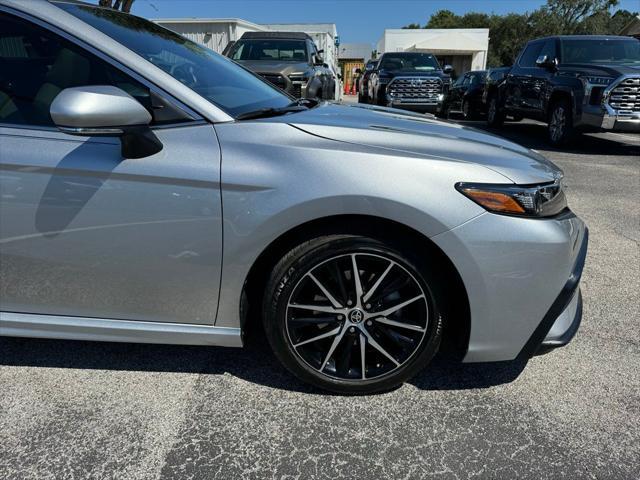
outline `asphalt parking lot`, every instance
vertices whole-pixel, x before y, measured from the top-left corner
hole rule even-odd
[[[244,350],[213,348],[116,344],[0,338],[0,479],[123,478],[147,479],[192,478],[427,478],[636,479],[640,477],[640,341],[638,332],[640,305],[640,138],[632,135],[601,134],[585,136],[570,151],[551,151],[544,142],[544,126],[532,122],[510,123],[497,133],[541,151],[565,170],[570,206],[590,225],[591,243],[582,284],[585,306],[582,328],[571,345],[523,364],[457,365],[442,359],[409,383],[390,393],[368,397],[329,396],[298,382],[282,369],[262,342],[255,340]]]

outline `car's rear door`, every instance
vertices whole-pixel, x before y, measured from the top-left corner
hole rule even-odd
[[[213,127],[178,102],[146,82],[133,71],[115,63],[63,33],[49,29],[28,18],[0,11],[0,310],[25,313],[201,324],[213,324],[216,316],[221,268],[222,237],[220,179],[220,151]],[[138,159],[122,159],[118,138],[71,136],[56,130],[49,115],[49,104],[66,87],[112,84],[130,93],[153,114],[152,128],[164,147],[155,155]]]

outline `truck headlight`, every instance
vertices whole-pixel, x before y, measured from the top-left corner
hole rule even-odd
[[[610,77],[590,76],[581,76],[580,78],[584,83],[593,85],[598,86],[607,86],[612,83],[614,79]]]
[[[490,212],[501,214],[530,217],[550,217],[558,214],[567,208],[567,203],[562,178],[553,182],[536,185],[457,183],[455,188],[464,195]]]

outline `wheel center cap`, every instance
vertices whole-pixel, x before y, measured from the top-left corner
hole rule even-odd
[[[359,323],[363,321],[364,317],[364,313],[359,309],[353,309],[349,314],[349,320],[353,323]]]

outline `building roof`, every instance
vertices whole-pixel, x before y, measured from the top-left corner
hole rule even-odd
[[[151,21],[161,24],[188,24],[186,23],[195,24],[218,24],[227,23],[236,24],[255,29],[264,30],[268,29],[263,25],[256,24],[239,18],[200,18],[192,17],[190,18],[161,18],[151,19]]]

